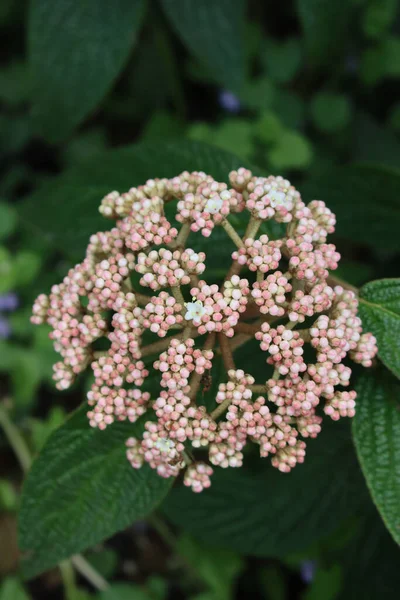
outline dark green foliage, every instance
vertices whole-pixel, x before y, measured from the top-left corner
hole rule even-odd
[[[20,548],[24,552],[23,571],[27,578],[56,565],[59,561],[83,550],[122,529],[151,512],[161,502],[172,482],[161,478],[148,467],[138,470],[132,469],[125,456],[125,442],[128,437],[140,434],[140,425],[127,423],[113,425],[103,432],[89,427],[86,415],[87,406],[83,406],[68,419],[63,426],[52,434],[35,463],[24,485],[20,515]]]

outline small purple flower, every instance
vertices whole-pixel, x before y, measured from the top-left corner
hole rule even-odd
[[[240,101],[237,96],[228,90],[221,90],[219,93],[219,103],[222,108],[226,111],[232,113],[236,113],[240,111],[241,105]]]
[[[11,332],[11,327],[7,319],[1,315],[0,316],[0,339],[6,339],[10,336]]]
[[[301,563],[300,568],[300,575],[304,583],[310,584],[313,580],[315,576],[317,565],[315,560],[306,560]]]
[[[10,293],[0,295],[0,311],[8,312],[12,312],[13,311],[17,308],[19,303],[18,298],[16,294],[12,292],[8,292]]]

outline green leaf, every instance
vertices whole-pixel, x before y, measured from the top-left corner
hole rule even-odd
[[[271,39],[267,41],[262,57],[267,73],[272,79],[278,83],[286,83],[292,80],[300,67],[302,59],[301,54],[301,46],[298,38],[290,38],[279,43]]]
[[[360,315],[363,321],[364,329],[373,333],[377,337],[379,356],[384,364],[400,379],[400,279],[383,279],[371,282],[362,287],[360,294]]]
[[[323,199],[337,216],[336,236],[349,238],[354,243],[361,243],[373,247],[398,251],[398,225],[400,218],[400,205],[397,199],[400,195],[400,171],[376,165],[371,165],[336,167],[315,175],[303,184],[301,191],[302,195],[306,202],[314,198]]]
[[[363,23],[363,31],[367,37],[375,39],[380,37],[385,34],[395,19],[398,6],[397,0],[370,0],[364,14]]]
[[[334,565],[328,568],[318,568],[314,579],[310,587],[302,597],[302,600],[321,600],[322,598],[325,600],[335,600],[341,588],[341,569],[339,565]]]
[[[239,97],[243,104],[250,109],[255,110],[269,108],[273,102],[277,92],[271,80],[265,77],[262,77],[253,79],[245,83]]]
[[[248,120],[236,118],[237,119],[225,119],[217,128],[213,128],[214,133],[213,140],[213,144],[224,150],[228,151],[233,147],[237,156],[247,159],[251,155],[254,149],[254,145],[252,139],[252,123]]]
[[[60,406],[55,406],[54,405],[45,419],[31,419],[30,423],[31,437],[33,446],[36,452],[40,451],[49,437],[57,428],[61,426],[65,419],[65,412]]]
[[[9,577],[3,581],[0,588],[0,600],[29,600],[29,596],[28,596],[19,580],[14,577]]]
[[[115,583],[110,586],[107,590],[100,593],[97,600],[152,600],[152,596],[146,592],[146,590],[138,585],[134,584],[120,583]]]
[[[360,68],[360,77],[363,82],[368,85],[374,85],[386,78],[397,78],[400,74],[400,37],[390,36],[386,36],[380,44],[366,49],[362,57]]]
[[[50,141],[57,142],[68,136],[72,131],[99,103],[111,87],[126,62],[142,20],[145,4],[145,0],[117,0],[110,2],[103,0],[66,0],[56,4],[50,0],[33,0],[30,8],[28,26],[28,41],[29,57],[33,80],[34,115],[43,135]]]
[[[311,114],[316,127],[323,133],[332,133],[344,128],[349,123],[351,115],[351,108],[349,102],[345,95],[334,93],[324,92],[320,92],[313,97],[311,104]]]
[[[388,122],[390,126],[396,133],[400,133],[400,101],[393,106],[391,107]]]
[[[363,374],[358,383],[357,390],[358,395],[356,416],[353,425],[353,433],[357,451],[361,466],[373,499],[386,525],[396,542],[400,545],[400,384],[388,371],[381,369],[378,373],[369,371]]]
[[[200,544],[189,535],[185,534],[178,539],[176,548],[179,554],[183,556],[192,566],[208,586],[218,600],[230,600],[232,597],[232,591],[233,585],[244,565],[242,560],[239,555],[231,550]]]
[[[301,129],[303,126],[305,121],[306,105],[305,101],[297,94],[291,90],[280,88],[278,92],[276,93],[273,104],[273,109],[286,127],[290,129]]]
[[[16,254],[14,261],[15,277],[15,285],[19,287],[25,286],[32,282],[36,278],[41,267],[42,261],[41,257],[36,253],[26,250],[22,250]]]
[[[0,479],[0,512],[14,512],[18,505],[18,499],[17,494],[11,482],[5,479]],[[1,600],[1,593],[0,598]]]
[[[238,91],[243,83],[244,73],[243,29],[245,4],[243,0],[203,0],[199,2],[191,0],[160,0],[163,8],[174,29],[191,52],[210,69],[219,83],[233,91]]]
[[[359,111],[354,122],[354,138],[353,155],[355,160],[367,162],[374,162],[393,167],[397,167],[400,163],[400,143],[396,134],[389,129],[384,127],[377,122],[367,113]]]
[[[254,128],[253,135],[261,142],[267,144],[274,142],[276,142],[283,131],[283,126],[278,116],[274,112],[270,111],[263,111],[260,115],[259,119],[254,123]]]
[[[287,585],[284,571],[279,565],[271,564],[264,567],[260,574],[260,581],[262,588],[265,593],[268,600],[287,600]]]
[[[14,232],[17,220],[17,216],[15,211],[13,207],[9,204],[0,200],[0,240],[4,239]]]
[[[245,463],[245,469],[216,469],[210,489],[195,496],[182,486],[174,488],[164,503],[164,510],[173,523],[203,541],[227,547],[243,554],[247,553],[259,556],[280,556],[303,549],[312,542],[329,535],[338,525],[358,508],[364,497],[362,477],[356,459],[346,423],[325,423],[323,431],[317,439],[309,441],[305,463],[296,467],[288,476],[272,468],[266,460]]]
[[[68,419],[65,424],[51,435],[39,456],[34,463],[25,483],[22,496],[19,525],[20,548],[23,553],[22,567],[26,577],[31,577],[54,566],[60,561],[93,545],[142,518],[154,509],[167,492],[172,482],[159,477],[155,471],[146,466],[139,470],[133,470],[125,456],[125,439],[140,432],[141,424],[117,423],[102,431],[89,427],[86,415],[87,407],[83,406]]]
[[[104,578],[109,579],[113,577],[118,569],[119,557],[116,550],[110,548],[104,547],[103,548],[97,549],[90,552],[85,557],[87,560],[97,572],[101,574]]]
[[[10,370],[13,397],[18,408],[24,408],[32,402],[40,383],[42,373],[39,356],[29,348],[19,347],[15,349],[12,364]]]
[[[400,559],[400,551],[385,528],[374,507],[370,506],[368,513],[363,516],[359,533],[340,556],[342,562],[344,574],[344,581],[341,593],[335,600],[394,600],[400,587],[400,571],[398,567]]]
[[[15,281],[15,272],[11,254],[6,247],[0,246],[0,294],[7,292],[13,289]]]
[[[154,140],[159,140],[167,138],[177,138],[183,134],[183,123],[172,114],[165,111],[156,111],[151,115],[149,120],[146,124],[143,132],[142,133],[142,139],[147,141]]]
[[[305,39],[306,48],[312,64],[316,66],[333,65],[337,68],[336,62],[345,51],[347,44],[351,13],[351,3],[347,0],[337,0],[333,3],[332,0],[297,0],[297,8],[298,14]]]
[[[0,74],[0,98],[4,103],[13,107],[20,105],[27,101],[29,97],[29,86],[27,86],[27,81],[28,75],[26,62],[15,60],[6,65],[3,65]]]
[[[278,169],[288,169],[292,168],[299,169],[303,169],[310,165],[313,156],[311,144],[306,137],[295,131],[287,130],[283,130],[276,140],[273,148],[269,151],[268,156],[270,162],[273,168]]]
[[[229,171],[240,166],[250,166],[246,162],[227,152],[198,142],[182,141],[183,142],[147,143],[126,147],[105,153],[98,157],[68,171],[53,181],[49,182],[20,206],[19,215],[29,228],[54,245],[74,260],[81,260],[90,236],[98,230],[110,229],[113,223],[99,215],[98,208],[103,196],[112,190],[116,189],[122,192],[136,185],[143,184],[147,179],[157,177],[172,177],[183,171],[203,170],[221,181],[227,180]]]

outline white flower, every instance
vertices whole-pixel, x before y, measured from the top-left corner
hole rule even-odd
[[[184,303],[187,311],[185,315],[185,320],[200,320],[202,316],[207,312],[201,301],[197,301],[193,298],[193,302]]]
[[[270,205],[272,208],[276,208],[278,206],[283,206],[287,208],[289,208],[289,204],[291,207],[291,202],[289,198],[287,198],[285,193],[284,192],[280,192],[276,189],[272,189],[268,194],[268,197],[270,201]]]
[[[155,443],[155,448],[157,448],[161,453],[166,454],[174,454],[175,452],[175,444],[173,440],[166,438],[162,438],[160,437]]]
[[[223,205],[223,200],[218,196],[214,196],[208,200],[205,206],[205,212],[207,212],[211,214],[215,214],[219,212]]]

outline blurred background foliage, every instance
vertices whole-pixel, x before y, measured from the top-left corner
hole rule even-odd
[[[259,166],[259,172],[286,175],[299,188],[344,208],[340,248],[344,257],[338,274],[357,286],[373,278],[398,275],[399,178],[400,140],[400,12],[397,0],[296,0],[277,1],[239,0],[120,0],[113,2],[86,0],[1,0],[0,7],[0,427],[0,539],[0,600],[50,599],[83,600],[167,599],[226,600],[251,597],[272,600],[395,599],[399,588],[397,569],[399,553],[371,506],[359,519],[355,515],[330,536],[298,553],[271,558],[256,558],[203,544],[158,517],[138,524],[85,553],[83,568],[69,562],[26,584],[19,577],[15,519],[23,472],[53,430],[63,422],[67,412],[81,403],[84,381],[62,395],[54,389],[51,379],[54,356],[45,328],[34,328],[28,320],[34,296],[63,278],[72,256],[25,227],[19,207],[27,197],[65,170],[95,163],[107,150],[138,142],[161,144],[168,140],[205,142]],[[103,579],[113,582],[107,589],[96,593],[85,573],[88,564]],[[357,215],[367,212],[372,229],[357,228]],[[342,186],[354,189],[354,201],[343,206]],[[369,171],[353,163],[374,163]],[[383,209],[381,202],[388,200],[389,208]]]

